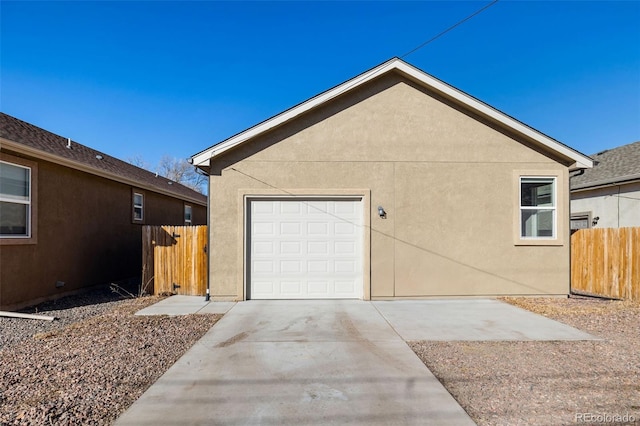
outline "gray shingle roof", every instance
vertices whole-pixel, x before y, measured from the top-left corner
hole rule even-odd
[[[92,169],[99,173],[111,175],[139,183],[141,187],[146,187],[159,192],[172,195],[179,198],[198,202],[205,205],[207,197],[187,187],[151,172],[140,168],[71,140],[71,148],[67,148],[67,139],[6,114],[0,112],[0,137],[13,142],[27,147]]]
[[[571,190],[580,189],[631,180],[640,179],[640,141],[608,150],[606,150],[591,156],[595,163],[593,169],[586,169],[583,174],[571,178]]]

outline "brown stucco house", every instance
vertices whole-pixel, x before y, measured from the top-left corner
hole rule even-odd
[[[0,310],[11,310],[78,291],[88,287],[141,276],[141,225],[206,224],[206,197],[182,185],[0,112]]]
[[[568,295],[570,271],[569,206],[569,171],[592,167],[591,159],[399,59],[395,58],[193,156],[192,163],[210,175],[210,286],[212,299],[293,299],[320,298],[389,299],[470,296],[528,295]]]

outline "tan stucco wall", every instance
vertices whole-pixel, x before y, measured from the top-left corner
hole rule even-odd
[[[214,298],[244,299],[244,249],[243,196],[268,193],[279,194],[331,193],[338,189],[355,193],[364,189],[370,191],[370,245],[365,255],[370,256],[370,294],[372,298],[519,294],[567,294],[569,286],[568,207],[567,168],[548,156],[475,119],[392,74],[363,87],[354,95],[336,101],[254,140],[215,160],[211,168],[210,190],[211,214],[211,291]],[[558,177],[558,239],[553,246],[516,245],[518,170],[550,174]],[[379,204],[387,211],[387,219],[378,218],[376,209]]]
[[[37,199],[33,201],[37,210],[37,241],[32,244],[10,244],[6,240],[0,245],[0,309],[14,309],[34,302],[56,297],[88,287],[140,276],[141,272],[141,225],[132,222],[132,187],[121,183],[13,152],[2,151],[7,162],[15,158],[23,158],[33,163],[37,169]],[[153,225],[168,224],[183,225],[183,201],[137,188],[134,190],[145,194],[145,224]],[[206,207],[194,205],[194,224],[206,224]],[[63,287],[56,288],[57,280],[66,283]]]

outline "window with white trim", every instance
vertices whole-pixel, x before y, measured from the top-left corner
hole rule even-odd
[[[136,222],[142,222],[144,219],[144,194],[135,192],[133,194],[133,220]]]
[[[186,205],[185,203],[184,208],[184,219],[185,225],[192,225],[192,206],[190,205]]]
[[[556,190],[556,177],[526,177],[522,176],[520,179],[520,237],[523,239],[555,239],[557,236],[557,213]]]
[[[11,163],[4,161],[0,161],[0,238],[31,238],[31,212],[32,208],[31,179],[31,168],[21,165]]]

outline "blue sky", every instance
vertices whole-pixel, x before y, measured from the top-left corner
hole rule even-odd
[[[0,6],[0,109],[4,112],[122,159],[138,156],[155,165],[161,156],[187,157],[389,59],[409,51],[490,2],[216,2],[116,1],[94,2],[15,2],[3,0]],[[586,154],[640,140],[640,1],[614,2],[531,2],[502,0],[482,13],[404,59],[415,66]]]

